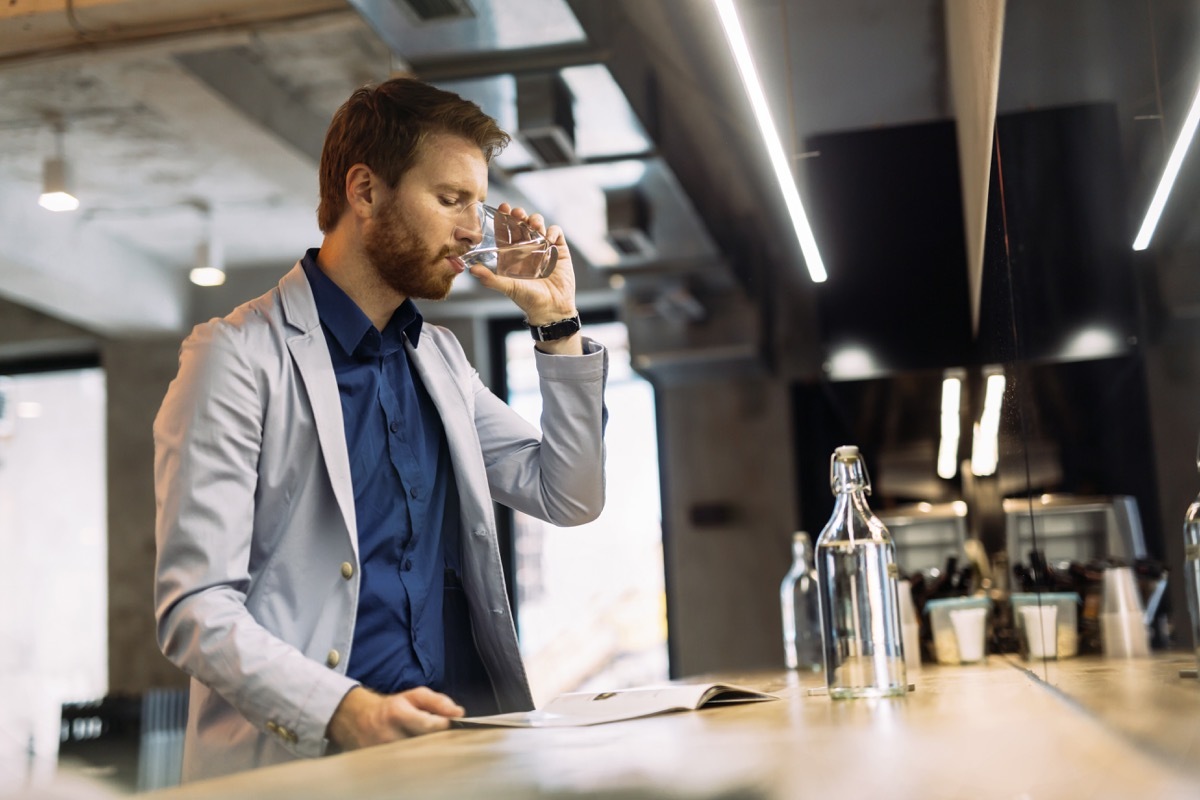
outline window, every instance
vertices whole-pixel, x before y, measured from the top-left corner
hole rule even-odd
[[[606,398],[610,418],[606,429],[607,463],[607,503],[599,519],[580,527],[560,529],[514,511],[513,542],[517,624],[535,703],[539,706],[558,693],[594,688],[612,689],[664,680],[668,677],[667,640],[660,493],[653,387],[631,369],[626,326],[617,322],[587,325],[587,335],[608,347],[610,359]],[[526,330],[508,333],[505,343],[509,404],[536,426],[540,418],[541,402],[533,350]]]
[[[32,754],[40,759],[57,755],[59,713],[62,703],[100,699],[107,693],[107,568],[105,415],[106,411],[105,375],[99,367],[0,377],[0,562],[6,566],[0,586],[0,763],[27,765]]]

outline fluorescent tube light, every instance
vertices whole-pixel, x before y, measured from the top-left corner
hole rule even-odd
[[[816,283],[825,282],[827,276],[787,158],[783,150],[738,17],[733,0],[713,0],[746,90],[775,175],[782,191],[785,203],[802,250],[811,279]]]
[[[974,424],[972,451],[972,472],[977,476],[987,476],[995,473],[998,463],[998,438],[1001,409],[1006,380],[1003,374],[996,373],[988,376],[986,383],[984,406],[980,422]]]
[[[1200,88],[1198,90],[1168,161],[1139,231],[1133,245],[1135,252],[1147,249],[1183,161],[1200,119]]]
[[[953,478],[957,471],[957,455],[960,438],[960,422],[959,417],[961,401],[961,391],[962,383],[960,378],[944,378],[941,408],[941,435],[937,463],[937,474],[944,479]]]
[[[1003,396],[1006,385],[1006,379],[1004,375],[999,373],[989,375],[986,382],[984,410],[985,417],[990,414],[994,416],[995,423],[998,425]]]
[[[997,446],[996,439],[984,432],[981,424],[977,422],[973,424],[973,435],[971,465],[972,473],[977,476],[989,476],[995,473],[998,461]]]
[[[958,415],[961,405],[961,382],[959,378],[950,377],[945,379],[943,383],[941,410],[944,419],[949,415],[953,416],[955,430],[958,431]]]

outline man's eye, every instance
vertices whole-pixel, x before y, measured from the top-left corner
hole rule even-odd
[[[442,197],[440,200],[443,206],[450,207],[456,206],[460,203],[456,197]]]

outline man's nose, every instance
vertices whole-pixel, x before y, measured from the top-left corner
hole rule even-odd
[[[458,221],[455,231],[455,237],[458,241],[466,243],[473,247],[479,245],[483,239],[483,215],[477,208],[473,207],[465,210]]]

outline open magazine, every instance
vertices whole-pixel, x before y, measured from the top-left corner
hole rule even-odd
[[[625,720],[671,712],[695,710],[705,706],[733,703],[758,702],[779,699],[774,695],[735,685],[712,683],[668,684],[596,693],[583,692],[560,695],[541,708],[533,711],[455,719],[453,723],[460,726],[493,726],[538,728],[584,726]]]

